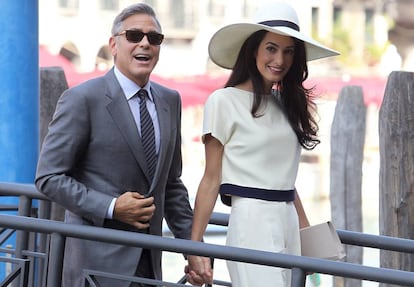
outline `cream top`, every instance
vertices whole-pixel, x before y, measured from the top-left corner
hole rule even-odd
[[[203,135],[210,134],[221,142],[224,146],[224,151],[222,165],[222,183],[228,183],[248,187],[279,190],[286,190],[293,189],[297,175],[300,157],[301,147],[294,132],[283,113],[274,101],[270,100],[261,107],[260,114],[264,115],[255,119],[250,113],[253,100],[253,93],[239,89],[230,87],[228,88],[220,89],[212,93],[207,100],[204,109]]]

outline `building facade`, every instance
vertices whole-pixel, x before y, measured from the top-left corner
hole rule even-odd
[[[185,76],[213,72],[218,69],[209,62],[207,50],[208,42],[213,33],[223,25],[240,21],[247,21],[252,18],[258,6],[269,0],[148,0],[143,1],[153,6],[161,22],[166,39],[161,49],[161,57],[155,73],[166,76]],[[39,0],[39,32],[40,44],[46,47],[52,54],[61,54],[70,60],[80,72],[88,72],[98,69],[107,69],[112,66],[112,58],[108,46],[112,22],[116,14],[124,7],[135,2],[131,0]],[[387,41],[387,27],[379,4],[374,0],[291,0],[299,15],[302,31],[328,45],[339,50],[347,60],[355,64],[364,61],[368,45],[384,45]],[[343,64],[348,65],[345,59]]]

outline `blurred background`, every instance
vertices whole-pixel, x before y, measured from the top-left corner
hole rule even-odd
[[[291,0],[299,15],[301,31],[340,52],[340,56],[308,63],[310,74],[306,84],[314,87],[318,97],[319,121],[321,144],[312,151],[303,152],[297,181],[297,185],[312,225],[331,219],[329,200],[329,168],[330,130],[338,94],[345,85],[362,86],[367,112],[366,132],[364,153],[362,194],[363,204],[363,228],[366,233],[378,234],[378,184],[379,162],[378,139],[378,113],[390,71],[400,70],[413,71],[414,65],[414,0]],[[183,177],[193,202],[204,167],[204,150],[200,139],[204,101],[212,91],[222,86],[229,72],[216,66],[208,58],[207,46],[210,38],[215,31],[226,24],[251,20],[258,6],[269,1],[259,0],[153,0],[145,2],[153,6],[160,20],[165,38],[161,51],[160,60],[151,78],[181,92],[183,103],[182,131],[184,168]],[[64,69],[69,87],[91,78],[101,75],[113,66],[113,61],[108,46],[112,21],[122,8],[137,1],[123,0],[39,0],[39,62],[41,67],[59,66]],[[165,279],[175,281],[183,275],[184,261],[181,255],[167,253],[163,259]],[[205,242],[224,244],[224,229],[210,226]],[[364,265],[379,266],[379,256],[377,250],[364,250]],[[314,286],[331,286],[331,277],[315,275],[311,280]],[[224,262],[217,260],[216,265],[216,278],[224,280],[228,279]],[[228,208],[218,202],[215,209],[219,212],[229,212]],[[364,286],[376,286],[375,283],[364,282]]]

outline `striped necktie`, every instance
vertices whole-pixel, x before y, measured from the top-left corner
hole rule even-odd
[[[146,106],[146,101],[149,97],[148,92],[144,89],[138,90],[138,95],[140,99],[140,111],[141,133],[141,138],[143,146],[144,152],[148,167],[151,179],[153,178],[155,171],[157,161],[155,139],[155,135],[153,123],[150,115]]]

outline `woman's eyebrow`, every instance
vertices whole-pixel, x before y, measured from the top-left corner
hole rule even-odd
[[[279,44],[278,44],[274,42],[270,41],[265,43],[267,44],[265,45],[269,44],[275,46],[279,48],[281,48]],[[296,47],[293,45],[288,46],[284,47],[284,49],[288,49]]]

